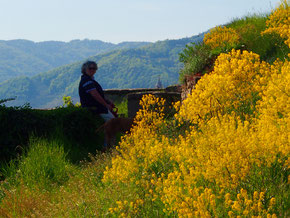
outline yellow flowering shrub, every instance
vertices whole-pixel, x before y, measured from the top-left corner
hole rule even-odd
[[[290,62],[286,60],[282,65],[278,67],[277,71],[273,71],[273,73],[267,87],[264,91],[262,95],[262,100],[258,102],[257,110],[259,114],[259,116],[256,121],[257,134],[256,135],[256,140],[262,148],[264,156],[268,156],[267,160],[271,160],[277,153],[281,153],[284,156],[289,156],[290,152],[290,134],[289,136],[290,128]]]
[[[132,201],[128,202],[127,200],[122,201],[118,201],[116,202],[117,206],[113,208],[109,208],[109,213],[112,214],[118,215],[118,217],[127,217],[131,215],[138,214],[139,210],[139,206],[143,204],[143,200],[141,199],[137,199],[136,201]]]
[[[246,190],[242,188],[238,194],[236,196],[235,200],[231,200],[231,196],[228,192],[225,196],[225,200],[224,202],[226,207],[230,209],[230,211],[228,211],[228,216],[231,217],[243,216],[260,217],[276,217],[276,213],[272,213],[272,209],[275,205],[275,198],[271,198],[270,201],[269,206],[267,210],[264,208],[263,202],[265,199],[265,193],[263,192],[258,193],[260,192],[255,191],[252,196],[249,196]]]
[[[237,44],[239,43],[239,36],[235,30],[231,28],[218,26],[218,27],[213,28],[211,31],[204,36],[204,43],[210,47],[211,49],[220,48],[232,48]]]
[[[141,103],[142,109],[138,111],[135,119],[136,125],[131,131],[131,135],[126,135],[121,142],[117,150],[121,154],[112,159],[112,168],[107,168],[104,174],[103,181],[106,183],[122,183],[127,184],[129,182],[141,190],[140,195],[152,199],[156,198],[153,192],[151,180],[154,181],[155,175],[160,174],[159,169],[165,168],[170,164],[167,155],[167,148],[170,141],[165,137],[159,137],[157,130],[160,126],[164,124],[164,115],[163,113],[165,100],[157,98],[152,95],[147,95],[142,98]],[[116,214],[120,214],[124,208],[117,207],[111,209],[111,213]],[[135,207],[129,207],[127,204],[126,210],[133,214],[138,212]]]
[[[281,37],[285,39],[285,42],[290,48],[290,4],[289,0],[283,0],[279,7],[273,11],[266,23],[267,25],[267,29],[261,34],[272,33],[276,33],[280,35]]]
[[[231,186],[235,187],[241,179],[245,177],[250,168],[251,160],[250,155],[255,152],[249,141],[251,140],[251,129],[248,122],[246,120],[243,124],[241,120],[233,115],[226,115],[220,118],[214,117],[208,123],[200,125],[200,131],[192,131],[190,135],[193,138],[191,143],[195,146],[193,150],[193,156],[195,168],[195,172],[202,175],[209,180],[214,181],[222,187],[225,186]]]
[[[116,183],[131,184],[141,191],[136,200],[140,198],[144,200],[138,207],[131,203],[121,201],[109,211],[113,214],[135,214],[141,211],[146,204],[158,204],[164,205],[163,214],[170,216],[192,217],[233,216],[259,216],[276,217],[273,207],[275,200],[274,196],[256,199],[257,191],[253,193],[253,198],[244,188],[236,192],[237,188],[248,182],[248,178],[256,167],[260,169],[271,166],[279,155],[279,162],[289,169],[289,163],[290,145],[289,140],[290,84],[290,74],[289,61],[276,61],[271,65],[260,60],[258,55],[250,52],[233,50],[227,54],[221,54],[216,61],[214,71],[201,79],[192,93],[181,105],[179,101],[174,106],[178,111],[171,123],[165,120],[163,110],[164,101],[151,95],[144,96],[141,102],[143,109],[138,112],[135,121],[135,125],[130,135],[125,136],[117,149],[120,154],[113,158],[111,167],[107,167],[102,180],[106,183]],[[172,127],[182,129],[185,120],[193,125],[177,137],[173,138],[168,133]],[[246,104],[250,104],[251,110],[247,112]],[[225,194],[225,190],[231,191],[231,195]]]
[[[262,164],[264,158],[272,164],[279,149],[275,149],[271,143],[262,140],[263,134],[259,126],[259,118],[252,123],[243,121],[234,113],[216,116],[212,117],[208,122],[200,124],[198,129],[192,127],[190,131],[184,136],[172,139],[156,134],[162,125],[166,125],[160,108],[154,112],[150,111],[157,103],[161,107],[163,103],[159,104],[161,100],[152,96],[145,96],[143,102],[143,110],[138,113],[136,125],[133,130],[131,135],[125,137],[118,148],[120,155],[113,158],[111,168],[107,168],[104,174],[104,182],[130,183],[142,190],[139,194],[143,200],[141,204],[135,204],[134,202],[118,201],[116,207],[110,209],[110,213],[121,216],[129,214],[133,215],[140,212],[140,208],[148,201],[153,203],[161,201],[164,205],[164,213],[170,216],[176,214],[182,217],[202,217],[223,216],[225,213],[230,216],[262,215],[272,216],[271,205],[264,205],[262,200],[256,202],[247,196],[245,190],[241,190],[241,194],[237,193],[237,200],[229,200],[229,196],[224,197],[224,189],[233,190],[246,178],[254,163]],[[259,108],[261,112],[266,108],[265,97],[272,83],[272,79],[264,92]],[[199,181],[206,181],[217,185],[219,191],[201,185]],[[288,72],[286,63],[281,66],[276,64],[281,70],[276,73]],[[281,133],[285,135],[282,139],[287,144],[286,137],[290,130],[284,128]],[[285,106],[286,101],[281,101],[281,106],[286,112]],[[268,155],[267,150],[273,150],[272,155]],[[283,155],[289,155],[289,151],[284,150]],[[264,113],[258,113],[262,119]],[[286,82],[281,86],[288,87]],[[144,105],[148,101],[151,105]],[[276,77],[272,74],[271,79]],[[224,208],[222,213],[220,207]],[[275,104],[270,105],[276,108]],[[275,133],[279,133],[278,128]]]
[[[257,100],[256,96],[266,83],[268,77],[270,73],[270,66],[265,62],[261,62],[258,55],[247,51],[233,50],[227,54],[221,54],[216,60],[213,72],[202,77],[189,97],[185,99],[179,113],[176,117],[180,119],[185,119],[190,120],[195,123],[199,122],[200,120],[204,120],[233,111],[237,112],[240,116],[246,116],[252,112],[255,108],[255,101]]]
[[[142,110],[138,110],[135,120],[136,124],[134,128],[131,130],[131,134],[125,136],[120,144],[120,146],[116,148],[121,155],[112,160],[112,168],[106,171],[104,177],[104,181],[108,181],[111,179],[114,181],[127,182],[129,178],[134,183],[134,174],[147,167],[153,162],[157,159],[159,154],[164,154],[164,145],[167,138],[163,138],[164,143],[160,143],[156,130],[164,121],[164,116],[163,112],[164,108],[164,100],[156,98],[152,95],[145,95],[141,101]],[[149,148],[153,148],[152,152]],[[149,155],[149,158],[146,156]]]
[[[249,181],[249,176],[259,176],[261,172],[253,174],[253,170],[270,168],[276,164],[282,164],[281,173],[286,173],[290,168],[289,163],[290,145],[289,141],[290,107],[290,70],[289,61],[276,60],[272,65],[260,60],[259,54],[233,49],[230,53],[220,55],[216,60],[213,72],[202,77],[190,95],[182,103],[178,102],[174,106],[177,112],[173,120],[169,122],[164,119],[164,101],[151,95],[144,96],[141,103],[143,109],[138,112],[135,121],[135,125],[130,135],[125,136],[117,149],[120,154],[112,159],[112,166],[105,169],[103,181],[107,183],[120,183],[134,185],[138,190],[142,190],[137,199],[143,199],[142,203],[135,206],[134,201],[129,202],[118,201],[116,207],[110,209],[110,213],[121,216],[138,213],[149,204],[163,205],[163,212],[166,216],[197,217],[227,216],[231,217],[242,216],[260,216],[275,217],[276,205],[276,198],[265,193],[256,191],[248,193],[246,189],[236,189]],[[170,132],[172,127],[179,132],[188,123],[185,131],[177,137],[170,137]],[[278,197],[279,202],[284,200]]]

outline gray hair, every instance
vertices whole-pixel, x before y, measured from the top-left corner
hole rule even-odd
[[[87,62],[83,63],[81,70],[81,73],[84,74],[86,73],[87,68],[88,68],[92,65],[93,65],[98,69],[97,63],[93,61],[85,61]]]

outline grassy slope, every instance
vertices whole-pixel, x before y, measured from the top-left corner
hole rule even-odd
[[[226,48],[221,48],[211,49],[202,43],[197,46],[193,45],[188,47],[183,53],[181,60],[184,64],[184,68],[180,72],[180,81],[184,83],[184,78],[187,76],[193,75],[196,73],[207,73],[212,70],[215,58],[222,52],[228,52],[232,49],[238,49],[251,51],[255,53],[260,55],[261,60],[263,60],[269,63],[273,63],[277,58],[284,59],[286,54],[290,53],[290,48],[285,44],[283,39],[281,39],[279,35],[275,34],[270,34],[260,35],[266,28],[266,20],[268,19],[268,15],[253,15],[237,19],[235,19],[231,22],[224,26],[229,27],[236,31],[240,38],[238,44],[232,47]]]
[[[278,35],[274,34],[269,34],[261,35],[261,32],[266,29],[266,20],[268,19],[268,15],[255,15],[251,16],[247,16],[243,18],[234,20],[230,23],[225,25],[232,28],[236,30],[240,34],[241,38],[241,44],[245,45],[245,49],[251,51],[260,55],[261,59],[270,63],[274,62],[277,58],[284,59],[285,55],[289,53],[290,49]]]

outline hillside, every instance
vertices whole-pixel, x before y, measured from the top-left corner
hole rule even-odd
[[[102,85],[104,89],[113,88],[150,88],[155,86],[159,75],[164,86],[177,83],[179,75],[178,73],[183,64],[179,62],[179,54],[189,42],[200,42],[203,38],[203,34],[194,37],[175,40],[170,40],[160,41],[140,48],[116,50],[103,54],[92,56],[88,59],[96,61],[99,66],[99,70],[95,76],[97,81]],[[21,77],[12,79],[1,84],[0,91],[0,98],[7,98],[17,96],[17,100],[12,102],[13,106],[29,102],[32,107],[53,107],[61,104],[62,95],[69,95],[76,99],[78,95],[77,90],[80,77],[80,68],[84,60],[72,64],[63,66],[44,73],[39,74],[30,78],[28,77]]]
[[[57,67],[75,62],[83,59],[89,56],[98,54],[118,49],[129,48],[135,48],[150,44],[147,42],[125,42],[117,44],[109,43],[98,40],[73,40],[69,42],[51,41],[39,42],[35,42],[27,40],[10,40],[6,41],[2,40],[0,42],[0,83],[4,81],[18,76],[32,76],[38,73],[47,71]]]
[[[277,59],[284,60],[290,51],[289,47],[284,43],[285,37],[280,37],[277,33],[273,32],[266,34],[268,15],[264,15],[254,14],[254,15],[233,19],[230,23],[212,28],[204,37],[204,41],[198,45],[187,45],[180,57],[181,62],[184,64],[184,68],[180,72],[180,81],[184,82],[192,76],[198,73],[205,74],[211,72],[214,67],[215,61],[220,54],[229,52],[233,49],[245,51],[250,51],[258,54],[261,59],[262,60],[272,64]],[[278,18],[276,22],[280,22]]]
[[[0,153],[2,157],[0,163],[0,204],[0,217],[197,217],[261,217],[265,218],[290,217],[290,51],[290,0],[285,0],[265,18],[255,16],[247,17],[234,21],[227,26],[213,28],[198,46],[187,45],[180,59],[185,63],[180,75],[187,79],[194,75],[194,70],[203,69],[203,75],[184,101],[174,104],[174,110],[169,114],[165,112],[166,102],[155,95],[144,95],[141,100],[142,109],[137,113],[132,129],[115,142],[116,147],[109,150],[103,142],[102,121],[91,113],[87,113],[85,108],[77,107],[68,100],[66,106],[50,110],[37,110],[24,107],[6,107],[0,104]],[[104,135],[109,136],[116,128],[111,127],[104,131]],[[122,119],[115,119],[117,125],[123,126]],[[276,46],[282,41],[288,48]],[[8,164],[5,160],[13,158]],[[69,77],[62,76],[67,82]],[[74,67],[63,69],[69,71]],[[210,62],[214,61],[213,69]]]

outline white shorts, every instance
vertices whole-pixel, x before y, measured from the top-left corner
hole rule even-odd
[[[106,122],[116,117],[108,110],[108,113],[101,113],[100,115],[105,121]]]

